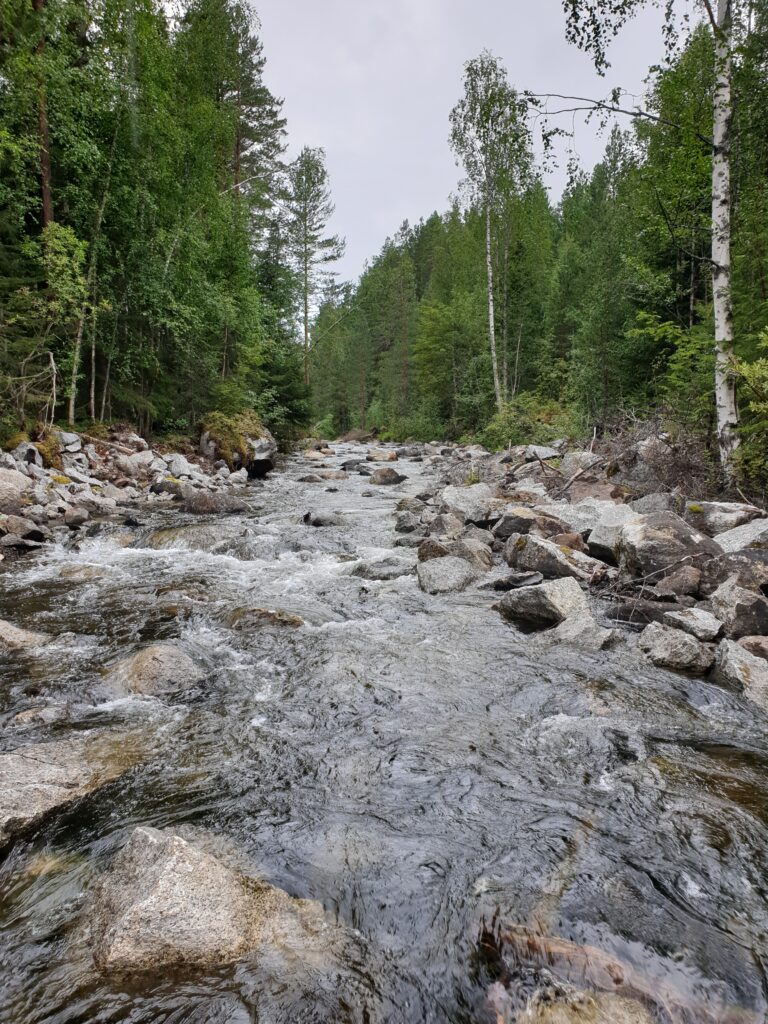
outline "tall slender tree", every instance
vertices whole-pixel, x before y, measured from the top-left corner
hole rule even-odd
[[[323,268],[341,258],[345,250],[345,241],[337,235],[326,235],[326,227],[335,209],[332,201],[324,150],[305,146],[289,168],[287,204],[289,232],[293,258],[301,281],[304,361],[304,383],[309,384],[310,320],[311,306],[323,283]]]
[[[505,398],[497,350],[494,299],[493,246],[492,218],[501,193],[512,191],[530,166],[529,134],[525,116],[526,106],[509,83],[504,65],[487,50],[465,64],[464,95],[450,113],[450,142],[456,156],[463,163],[472,198],[480,204],[485,217],[485,238],[489,343],[496,403],[499,410],[503,408]]]

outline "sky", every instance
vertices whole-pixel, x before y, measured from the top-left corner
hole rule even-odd
[[[406,219],[412,223],[446,207],[462,176],[448,146],[448,114],[461,95],[464,62],[487,48],[504,61],[512,84],[518,89],[604,98],[617,85],[640,97],[649,66],[662,59],[661,14],[649,5],[619,36],[610,49],[611,67],[603,80],[596,75],[589,57],[566,42],[561,0],[255,0],[267,62],[264,81],[283,100],[292,157],[304,145],[324,147],[336,211],[329,228],[347,239],[346,255],[336,268],[341,280],[356,280],[365,264]],[[599,160],[606,141],[594,123],[577,123],[573,147],[584,166],[591,167]],[[564,157],[545,180],[555,201],[565,182]]]

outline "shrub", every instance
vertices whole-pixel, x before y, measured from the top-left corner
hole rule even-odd
[[[543,399],[534,393],[523,393],[507,403],[501,411],[496,413],[479,436],[479,441],[490,450],[498,450],[518,444],[544,444],[562,437],[571,438],[583,434],[584,426],[572,407],[561,405],[553,400]]]

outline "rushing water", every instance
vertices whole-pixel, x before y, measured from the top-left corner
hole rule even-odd
[[[764,1021],[767,1003],[768,905],[768,718],[754,705],[709,683],[651,668],[628,649],[590,654],[567,647],[545,649],[492,612],[493,594],[476,590],[440,598],[421,593],[414,576],[374,583],[350,575],[357,562],[392,555],[395,502],[431,484],[425,464],[400,462],[409,480],[397,488],[372,487],[362,475],[318,485],[298,482],[308,463],[297,459],[255,491],[247,515],[204,519],[172,513],[139,513],[140,525],[109,524],[7,569],[0,577],[0,616],[59,637],[36,654],[7,657],[0,667],[3,749],[96,728],[139,731],[146,756],[129,774],[74,805],[13,846],[0,867],[2,925],[0,1019],[10,1024],[324,1022],[486,1022],[488,986],[502,979],[510,1020],[532,989],[553,976],[578,985],[590,978],[574,956],[536,955],[536,943],[509,939],[521,931],[593,948],[623,964],[659,1022]],[[109,981],[96,975],[74,941],[90,887],[138,823],[170,828],[220,846],[291,895],[319,900],[343,936],[324,962],[287,974],[250,961],[214,974]],[[206,683],[181,698],[113,700],[99,671],[114,658],[155,640],[176,640],[209,670]],[[251,607],[285,610],[305,620],[298,630],[263,623],[237,628],[232,612]],[[18,711],[42,704],[66,707],[62,720],[20,729],[10,721]],[[343,526],[315,529],[300,522],[307,511],[341,511]],[[361,450],[339,445],[331,467]]]

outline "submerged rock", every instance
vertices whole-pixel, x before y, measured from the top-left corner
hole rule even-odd
[[[25,650],[41,646],[50,642],[53,638],[48,635],[26,630],[15,625],[5,620],[0,620],[0,651]]]
[[[303,625],[305,621],[299,616],[280,609],[274,610],[254,607],[252,608],[240,608],[236,609],[228,615],[225,621],[230,628],[244,630],[255,627],[270,625],[295,629]]]
[[[123,739],[94,736],[25,746],[8,753],[0,754],[0,846],[6,845],[11,839],[39,823],[49,813],[70,803],[117,778],[139,760],[137,750]]]
[[[380,560],[371,562],[362,562],[353,569],[351,575],[355,577],[373,581],[386,581],[396,579],[406,575],[414,574],[416,567],[412,559],[390,556]]]
[[[303,522],[307,525],[318,528],[340,526],[343,522],[343,518],[339,513],[329,512],[321,512],[319,513],[306,513],[303,517]]]
[[[171,968],[210,968],[235,962],[251,952],[286,945],[300,946],[307,919],[321,917],[317,904],[292,899],[282,891],[240,874],[213,856],[176,835],[148,827],[136,828],[104,877],[98,883],[87,911],[86,936],[96,967],[103,973],[158,972]]]
[[[182,511],[192,514],[206,515],[211,514],[233,514],[247,512],[247,505],[243,500],[230,495],[213,492],[200,491],[188,495],[182,502]]]
[[[541,1002],[529,1007],[520,1015],[515,1018],[518,1024],[653,1024],[657,1020],[642,1003],[632,999],[608,993],[591,993],[584,991],[571,993],[561,1001],[553,1002],[550,996]]]
[[[430,594],[438,594],[462,591],[479,578],[480,572],[476,567],[463,559],[450,555],[418,562],[417,571],[419,585],[422,590]]]
[[[115,691],[150,696],[180,692],[198,685],[207,677],[205,672],[183,649],[171,644],[153,644],[115,663],[107,672],[107,682]]]

